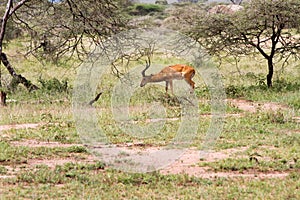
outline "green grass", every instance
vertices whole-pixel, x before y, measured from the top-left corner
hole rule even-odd
[[[293,82],[281,80],[282,81],[274,81],[274,86],[271,88],[267,88],[267,86],[263,85],[262,86],[258,85],[242,86],[244,85],[229,85],[225,88],[227,96],[231,98],[244,98],[255,101],[263,101],[268,102],[268,101],[281,103],[292,107],[298,110],[300,109],[300,102],[299,100],[300,96],[299,87],[300,89],[300,84],[297,82]]]
[[[4,194],[3,198],[13,198],[17,196],[20,198],[35,198],[54,199],[63,198],[72,199],[76,198],[85,199],[89,198],[96,199],[137,199],[142,197],[146,199],[218,199],[221,197],[224,199],[251,199],[255,198],[270,199],[295,199],[299,198],[299,174],[294,173],[284,179],[267,179],[263,181],[258,179],[246,179],[241,178],[233,179],[227,179],[221,178],[213,180],[204,179],[182,175],[168,175],[166,176],[155,173],[149,174],[125,174],[121,172],[113,171],[102,171],[100,166],[100,172],[98,167],[88,166],[83,169],[79,167],[74,169],[64,166],[53,169],[41,166],[34,174],[25,172],[13,180],[1,182],[1,186],[6,187],[7,193]],[[12,184],[19,185],[13,187]]]
[[[216,148],[224,149],[224,147],[228,146],[227,148],[252,145],[284,146],[287,145],[282,143],[288,138],[298,137],[299,123],[294,122],[290,121],[284,121],[284,119],[278,119],[275,114],[261,113],[255,114],[249,114],[243,117],[239,118],[228,118],[225,125],[222,133],[220,137],[220,141],[216,144]],[[294,140],[295,145],[300,145],[298,140]]]
[[[4,136],[0,136],[1,140],[4,141],[13,141],[28,140],[45,141],[50,142],[71,143],[79,143],[81,142],[76,130],[74,123],[66,121],[66,122],[47,123],[43,125],[42,124],[36,128],[22,129],[14,129],[6,130],[2,132]]]
[[[14,48],[23,46],[17,43],[11,43],[7,52],[18,57],[12,63],[21,73],[39,86],[40,90],[29,93],[20,85],[15,92],[8,95],[9,102],[7,107],[0,109],[0,125],[31,123],[40,123],[39,127],[32,129],[13,129],[1,131],[0,140],[0,178],[0,189],[1,199],[300,199],[300,139],[299,135],[300,125],[293,117],[300,115],[299,87],[300,70],[292,66],[285,69],[280,78],[276,78],[280,72],[276,72],[273,88],[267,88],[262,82],[266,72],[264,64],[249,58],[242,59],[239,64],[241,75],[237,73],[235,66],[229,63],[223,63],[219,68],[223,78],[224,86],[228,98],[239,98],[261,103],[266,102],[276,102],[289,107],[287,109],[272,111],[262,109],[255,113],[245,112],[232,105],[228,105],[225,111],[229,114],[239,114],[240,116],[231,115],[226,117],[222,133],[213,147],[214,151],[222,153],[234,149],[235,153],[229,157],[211,162],[200,160],[194,165],[204,167],[210,172],[239,173],[256,173],[258,177],[224,177],[200,178],[183,174],[175,175],[163,175],[158,172],[148,173],[128,173],[115,170],[100,161],[90,162],[85,162],[85,158],[90,155],[87,147],[78,145],[81,141],[73,118],[72,101],[72,88],[76,71],[69,62],[66,66],[62,63],[56,66],[48,61],[37,63],[35,59],[24,60],[21,56],[15,53]],[[97,112],[97,120],[111,142],[121,145],[125,143],[138,143],[147,146],[164,146],[173,139],[179,127],[182,111],[178,99],[171,95],[166,97],[163,86],[150,84],[143,88],[138,88],[129,102],[132,109],[128,118],[138,125],[145,126],[153,110],[151,106],[154,101],[165,109],[165,117],[171,119],[178,117],[178,121],[167,121],[157,133],[148,138],[137,138],[125,132],[120,128],[120,124],[113,119],[111,108],[111,101],[113,88],[118,79],[108,72],[100,79],[97,91],[103,91],[101,98],[94,105]],[[196,83],[195,95],[198,101],[199,111],[198,130],[191,146],[200,149],[211,122],[210,117],[211,109],[209,92],[200,76],[196,75],[195,79]],[[24,142],[28,140],[39,142],[56,142],[60,144],[74,144],[74,146],[51,147],[17,146],[12,142]],[[164,66],[184,61],[179,58],[166,58],[157,54],[155,61]],[[275,173],[288,173],[288,177],[276,178],[259,178],[260,173]],[[79,159],[79,163],[71,162],[49,166],[46,160]],[[33,166],[28,163],[33,160],[42,160],[46,163]],[[128,69],[132,69],[137,65],[144,65],[143,61],[130,64]]]
[[[164,10],[166,6],[160,5],[151,4],[141,3],[135,3],[134,5],[127,8],[126,9],[127,12],[131,15],[136,15],[140,16],[149,15],[153,15],[155,13],[160,13]]]
[[[0,145],[0,164],[7,165],[11,165],[21,163],[26,163],[28,159],[37,159],[35,158],[43,159],[56,158],[60,157],[63,158],[67,158],[71,156],[71,155],[75,156],[76,152],[77,154],[84,153],[82,154],[87,153],[87,149],[85,147],[79,146],[72,146],[64,148],[62,147],[55,147],[51,148],[45,147],[35,147],[17,146],[13,146],[6,142],[1,142]]]
[[[262,158],[259,157],[249,156],[249,158],[244,158],[236,159],[230,158],[215,162],[205,163],[200,163],[199,166],[206,167],[210,167],[210,169],[216,172],[221,172],[219,171],[226,172],[232,172],[237,171],[241,173],[252,172],[257,172],[255,173],[262,172],[282,172],[291,170],[295,169],[299,169],[300,165],[298,161],[294,164],[294,160],[278,159],[274,159],[270,161],[267,161]]]

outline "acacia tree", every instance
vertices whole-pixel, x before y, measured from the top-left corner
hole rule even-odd
[[[31,22],[28,24],[22,24],[31,37],[31,53],[37,56],[48,56],[48,58],[55,60],[67,54],[70,55],[85,56],[89,51],[91,46],[98,45],[109,36],[122,30],[125,26],[125,20],[121,13],[118,5],[118,1],[108,0],[63,0],[58,3],[51,3],[46,0],[32,0],[31,4],[25,8],[20,10],[20,14],[21,18]]]
[[[125,26],[124,19],[120,11],[119,4],[123,1],[103,0],[63,0],[59,1],[43,0],[7,0],[7,4],[1,3],[0,6],[5,6],[5,11],[1,20],[0,35],[0,60],[13,78],[15,85],[21,83],[30,90],[39,89],[24,77],[16,73],[15,69],[10,63],[6,55],[3,51],[3,43],[5,39],[5,35],[8,31],[8,22],[21,28],[25,35],[30,37],[29,53],[42,59],[49,58],[52,60],[56,60],[66,55],[71,56],[75,55],[81,58],[90,52],[92,46],[99,45],[103,39],[112,34],[121,31]],[[2,89],[0,78],[1,101],[1,105],[5,105],[6,92]]]
[[[267,78],[267,85],[271,88],[274,69],[274,64],[284,59],[286,61],[292,56],[299,57],[300,43],[299,33],[300,23],[300,0],[252,0],[245,2],[244,8],[234,13],[228,14],[208,14],[204,12],[199,12],[191,16],[187,13],[178,18],[183,22],[189,24],[190,28],[186,29],[186,33],[193,37],[207,49],[210,54],[221,56],[224,55],[237,56],[255,54],[260,53],[267,62],[268,71]]]
[[[27,88],[31,89],[35,89],[38,88],[34,85],[24,77],[16,73],[16,72],[9,62],[6,55],[3,51],[3,44],[7,26],[8,22],[8,21],[11,17],[20,7],[24,5],[24,3],[28,0],[24,0],[18,1],[8,0],[6,6],[4,10],[4,14],[1,20],[0,35],[0,64],[2,62],[13,78],[21,83],[23,83]],[[2,88],[2,84],[0,79],[0,104],[2,105],[6,105],[6,93]]]

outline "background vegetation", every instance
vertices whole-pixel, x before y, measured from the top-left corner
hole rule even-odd
[[[212,5],[194,4],[186,3],[170,5],[158,5],[136,4],[124,1],[115,2],[118,9],[114,9],[119,29],[113,29],[109,24],[114,21],[111,17],[96,37],[94,31],[98,30],[99,20],[92,25],[84,16],[97,15],[88,9],[91,1],[80,1],[80,8],[77,1],[64,1],[66,7],[57,7],[44,1],[28,1],[22,12],[12,16],[8,22],[7,34],[2,50],[7,56],[15,71],[29,80],[39,88],[28,92],[23,85],[19,84],[9,89],[12,77],[3,64],[1,66],[1,78],[2,88],[7,94],[7,106],[0,107],[0,195],[4,199],[141,199],[299,199],[300,189],[300,120],[300,63],[298,59],[290,57],[284,65],[281,61],[275,66],[272,88],[268,87],[265,76],[268,72],[266,61],[257,53],[235,57],[222,52],[222,57],[214,56],[213,58],[222,75],[227,97],[227,108],[226,121],[222,133],[216,143],[211,155],[225,155],[214,160],[213,156],[198,160],[183,174],[157,172],[147,173],[127,173],[115,170],[93,157],[86,146],[82,145],[74,122],[72,110],[72,87],[80,61],[85,55],[83,49],[79,45],[77,51],[72,48],[75,41],[81,41],[76,44],[100,44],[100,39],[122,30],[126,26],[133,27],[137,26],[148,27],[158,26],[167,27],[174,27],[182,15],[175,15],[179,10],[192,14],[195,9],[209,10]],[[94,105],[98,111],[99,123],[111,140],[118,145],[140,145],[137,149],[142,150],[147,148],[164,146],[175,134],[180,123],[181,109],[175,96],[165,96],[164,87],[154,84],[138,89],[131,101],[131,106],[138,108],[131,113],[132,119],[142,124],[148,119],[148,106],[154,101],[162,103],[166,107],[168,119],[179,119],[167,121],[160,133],[150,138],[139,140],[122,132],[113,118],[110,110],[112,90],[118,78],[111,70],[99,82],[98,91],[104,92]],[[191,149],[199,150],[210,123],[210,100],[209,91],[198,73],[194,79],[196,83],[195,93],[200,107],[198,132]],[[65,30],[54,23],[45,23],[46,15],[36,21],[44,22],[44,26],[38,26],[29,20],[35,13],[30,14],[30,9],[35,7],[41,3],[48,5],[46,13],[54,14],[51,9],[58,10],[60,14],[67,15],[61,22],[69,21]],[[61,36],[50,40],[51,49],[36,48],[44,41],[40,34],[31,36],[19,22],[17,16],[28,16],[28,29],[43,33],[55,25],[56,31],[63,29]],[[186,61],[167,55],[153,57],[163,66]],[[61,43],[63,38],[70,42],[65,46],[72,51],[63,51],[62,55],[56,54],[65,48],[53,48]],[[298,36],[297,29],[285,29],[293,36]],[[83,20],[89,25],[80,29],[70,29],[83,24]],[[142,60],[129,63],[129,68],[142,63]],[[196,175],[187,174],[194,169],[202,169]],[[85,35],[78,40],[73,40],[73,36]],[[55,14],[56,22],[61,19]],[[182,29],[188,25],[180,24]],[[5,4],[1,3],[2,12]]]

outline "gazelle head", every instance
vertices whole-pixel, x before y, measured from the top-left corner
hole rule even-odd
[[[151,77],[152,76],[154,76],[152,74],[148,76],[143,76],[141,83],[140,82],[140,87],[141,87],[145,86],[149,81],[150,83]]]

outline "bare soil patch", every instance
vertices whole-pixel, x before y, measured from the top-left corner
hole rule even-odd
[[[217,178],[221,177],[228,178],[242,177],[251,178],[283,178],[288,176],[289,172],[271,172],[267,173],[257,172],[246,172],[242,173],[236,172],[213,172],[207,167],[201,167],[197,165],[201,162],[212,162],[232,157],[242,157],[237,154],[241,154],[249,148],[247,147],[241,147],[237,148],[233,148],[220,151],[210,151],[202,152],[198,150],[194,149],[189,149],[176,161],[165,168],[160,170],[160,174],[185,174],[202,178]],[[96,156],[90,155],[89,156],[81,157],[58,158],[46,159],[30,159],[25,163],[11,167],[7,165],[8,171],[5,175],[0,176],[0,178],[10,178],[14,177],[17,172],[21,169],[31,169],[38,165],[45,165],[49,167],[54,169],[58,165],[63,165],[70,162],[77,163],[95,163],[98,159]],[[13,145],[22,146],[39,147],[43,146],[48,147],[67,147],[81,144],[64,144],[56,142],[43,142],[32,140],[23,140],[25,141],[12,142]],[[128,143],[124,145],[118,145],[127,150],[134,151],[148,151],[159,150],[159,147],[145,146],[141,144]]]
[[[41,122],[39,123],[32,123],[16,124],[0,125],[0,131],[2,131],[14,129],[35,129],[41,126],[47,125],[51,124],[49,125],[59,125],[59,123],[47,123]]]
[[[19,172],[25,169],[26,170],[33,170],[36,166],[40,165],[44,165],[49,167],[52,169],[53,169],[58,165],[63,165],[67,163],[80,163],[89,164],[96,163],[97,159],[97,158],[91,155],[83,158],[81,156],[80,158],[74,157],[66,158],[62,159],[58,158],[46,159],[33,159],[27,160],[27,162],[22,164],[11,166],[6,166],[4,167],[8,170],[6,174],[4,175],[0,175],[0,179],[10,178],[14,178],[18,172]]]
[[[273,112],[282,111],[287,111],[291,109],[286,105],[278,103],[270,102],[255,102],[247,100],[239,99],[227,99],[227,102],[233,106],[245,112],[255,113],[261,111]],[[291,118],[294,122],[299,123],[300,123],[300,116],[292,116]]]
[[[26,124],[16,124],[4,125],[0,125],[0,131],[3,131],[13,129],[21,129],[34,128],[38,128],[36,127],[43,125],[39,123],[28,123]]]
[[[84,158],[79,158],[73,157],[75,158],[69,157],[71,158],[58,159],[60,158],[54,159],[32,159],[27,161],[27,166],[32,167],[38,165],[45,165],[51,168],[55,168],[56,165],[63,165],[67,163],[95,163],[97,160],[97,158],[91,155]]]
[[[19,146],[36,147],[47,147],[51,148],[60,147],[65,147],[65,148],[73,146],[84,146],[81,144],[66,144],[58,142],[54,142],[31,140],[23,140],[19,141],[13,141],[9,143],[15,146]]]
[[[204,178],[229,177],[266,178],[282,178],[288,176],[289,172],[270,172],[266,173],[258,172],[246,172],[242,173],[236,172],[213,172],[207,167],[200,167],[198,164],[202,162],[212,162],[232,157],[240,157],[239,153],[246,151],[249,147],[241,147],[239,148],[235,148],[218,151],[213,151],[201,152],[195,149],[189,149],[176,161],[165,168],[160,170],[160,173],[165,174],[187,174],[193,176]],[[26,164],[22,164],[12,167],[8,166],[8,174],[0,176],[0,178],[10,178],[21,168],[32,168],[37,165],[46,165],[53,168],[57,165],[62,165],[69,162],[80,163],[93,163],[99,159],[95,156],[91,155],[84,158],[68,157],[70,158],[40,159],[34,159],[28,160]],[[254,113],[260,111],[268,111],[289,110],[288,106],[276,103],[268,102],[266,103],[256,102],[240,99],[228,99],[227,102],[245,112],[249,112]],[[82,144],[65,144],[57,142],[53,142],[30,140],[23,140],[19,141],[14,141],[10,144],[17,146],[40,147],[47,147],[51,148],[58,147],[82,146]],[[121,147],[127,150],[139,152],[140,151],[154,151],[159,149],[161,147],[146,146],[142,143],[129,143],[119,147]],[[44,124],[40,123],[28,123],[28,124],[0,125],[0,131],[12,129],[16,129],[37,128]],[[148,119],[147,123],[161,121],[176,121],[181,119],[179,118],[160,118],[158,119]],[[240,117],[242,114],[226,114],[226,117]],[[211,117],[211,114],[203,114],[202,117]],[[300,117],[293,117],[297,120],[300,121]]]
[[[286,105],[281,104],[272,102],[255,102],[247,100],[239,99],[227,99],[227,102],[232,105],[243,111],[248,112],[254,113],[260,111],[260,110],[265,111],[272,111],[287,110],[290,108]]]
[[[242,172],[244,173],[236,172],[213,172],[207,167],[202,167],[198,166],[198,163],[203,162],[213,162],[219,160],[225,159],[233,156],[237,153],[242,152],[248,149],[246,146],[241,148],[234,148],[216,152],[206,152],[202,153],[198,151],[194,150],[190,150],[185,153],[180,159],[164,169],[160,171],[162,174],[189,174],[187,175],[203,178],[233,178],[237,177],[254,178],[284,178],[290,174],[287,172],[270,172],[266,173],[258,172]]]

